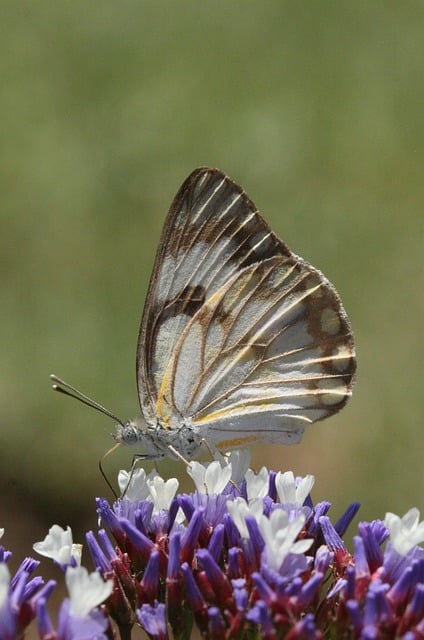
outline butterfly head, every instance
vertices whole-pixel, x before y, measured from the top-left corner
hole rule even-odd
[[[143,417],[140,415],[135,418],[124,423],[120,423],[116,425],[116,430],[113,436],[116,442],[128,446],[138,446],[144,450],[147,458],[159,458],[164,455],[154,436],[155,430],[148,426]]]

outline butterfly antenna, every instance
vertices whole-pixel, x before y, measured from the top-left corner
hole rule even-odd
[[[73,398],[109,417],[118,423],[122,426],[125,426],[123,422],[114,414],[102,405],[80,391],[54,374],[50,374],[50,378],[54,383],[52,386],[54,390],[65,395]],[[99,467],[100,473],[116,499],[119,499],[103,468],[103,462],[106,457],[120,446],[121,443],[117,443],[102,456],[99,460]]]
[[[50,378],[54,383],[52,386],[53,390],[73,398],[109,417],[120,424],[121,426],[125,426],[122,420],[121,420],[102,405],[81,392],[77,389],[54,374],[50,374]]]

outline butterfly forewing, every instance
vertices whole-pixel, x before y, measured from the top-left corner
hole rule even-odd
[[[139,338],[137,363],[140,400],[147,419],[156,420],[162,428],[178,428],[183,423],[200,430],[212,444],[233,446],[248,441],[282,442],[297,441],[306,425],[338,411],[349,397],[355,366],[353,338],[349,323],[336,291],[321,273],[296,256],[275,236],[241,188],[218,170],[197,169],[185,182],[174,200],[166,221],[151,281]]]
[[[187,178],[174,199],[165,222],[153,271],[140,330],[137,352],[137,376],[140,399],[143,406],[152,407],[152,413],[167,364],[172,358],[176,344],[185,326],[205,301],[242,268],[277,252],[289,251],[258,216],[255,206],[240,187],[234,183],[220,171],[207,169],[197,169]]]

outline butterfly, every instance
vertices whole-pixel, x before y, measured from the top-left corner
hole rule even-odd
[[[340,411],[350,396],[356,366],[354,340],[349,320],[336,290],[321,272],[293,253],[272,231],[242,188],[218,169],[198,168],[189,175],[174,198],[165,222],[149,286],[138,339],[136,365],[141,414],[133,420],[122,422],[106,411],[119,422],[114,437],[117,443],[136,446],[144,452],[137,458],[154,459],[166,456],[188,460],[197,457],[204,442],[220,451],[259,443],[299,443],[306,426]],[[103,408],[78,392],[92,407]],[[75,390],[55,376],[54,381]]]

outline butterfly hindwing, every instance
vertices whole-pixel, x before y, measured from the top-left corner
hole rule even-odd
[[[139,337],[137,366],[140,400],[147,417],[156,417],[163,428],[176,428],[183,422],[204,431],[209,442],[222,446],[233,446],[246,441],[286,442],[299,440],[305,425],[337,412],[348,399],[355,368],[354,347],[350,326],[336,291],[321,273],[293,254],[270,229],[242,189],[218,170],[198,169],[189,176],[175,198],[167,218],[154,268]]]
[[[342,315],[333,291],[316,271],[301,263],[275,257],[247,268],[237,278],[204,305],[187,327],[178,345],[173,367],[171,397],[180,414],[190,418],[194,427],[206,427],[209,441],[222,446],[242,437],[256,440],[287,442],[300,437],[305,426],[338,411],[349,397],[354,365],[349,325]]]

